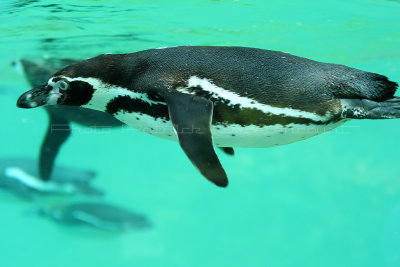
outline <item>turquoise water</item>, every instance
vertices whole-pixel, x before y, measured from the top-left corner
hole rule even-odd
[[[400,121],[352,121],[334,131],[295,144],[267,149],[236,149],[235,157],[218,154],[231,180],[228,189],[217,188],[207,181],[195,170],[178,145],[134,130],[115,130],[103,132],[93,132],[75,125],[73,135],[61,151],[57,163],[96,171],[98,175],[94,184],[108,192],[104,199],[117,205],[144,213],[152,222],[153,228],[122,233],[109,233],[87,228],[66,227],[36,216],[27,216],[25,211],[35,206],[70,201],[68,197],[44,198],[31,203],[20,200],[4,192],[0,192],[0,262],[2,266],[278,266],[400,266],[400,168],[399,164]],[[323,1],[157,1],[59,1],[55,4],[45,1],[0,1],[0,99],[1,141],[0,157],[37,157],[47,120],[43,109],[24,110],[15,108],[16,98],[30,87],[10,64],[13,60],[23,58],[34,59],[46,57],[88,58],[105,52],[124,53],[157,47],[181,45],[224,45],[245,46],[284,51],[321,61],[339,63],[388,76],[392,80],[400,83],[400,2],[379,0]]]

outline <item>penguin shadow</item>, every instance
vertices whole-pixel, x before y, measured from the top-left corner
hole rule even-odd
[[[82,126],[91,127],[120,127],[124,124],[107,114],[77,107],[61,107],[49,106],[45,108],[49,119],[46,133],[42,142],[38,160],[17,158],[0,159],[0,187],[10,192],[21,199],[33,203],[38,207],[25,211],[24,216],[38,216],[49,219],[68,230],[69,232],[74,231],[82,227],[84,232],[89,229],[94,229],[109,233],[124,232],[134,229],[143,229],[151,226],[146,216],[98,200],[105,195],[103,191],[91,185],[92,180],[96,174],[90,171],[82,171],[58,166],[54,163],[61,147],[71,135],[70,123],[76,123]],[[75,62],[75,60],[68,59],[22,60],[12,62],[15,67],[20,69],[32,87],[46,83],[48,78],[58,70]],[[71,196],[87,196],[84,200],[71,200]]]
[[[53,178],[49,181],[45,182],[38,178],[37,160],[29,158],[0,158],[0,189],[9,193],[24,201],[33,202],[40,197],[66,197],[79,194],[92,196],[93,197],[102,197],[105,193],[100,189],[92,186],[92,181],[97,174],[91,171],[73,169],[71,168],[58,166],[54,169]]]
[[[152,228],[152,224],[145,214],[132,211],[104,201],[82,200],[61,203],[45,207],[41,207],[30,211],[30,215],[35,215],[46,218],[55,223],[59,226],[61,231],[66,234],[89,238],[109,238],[125,234],[129,232],[147,230]]]
[[[35,159],[23,158],[6,158],[0,160],[0,189],[14,195],[18,199],[26,203],[34,204],[33,206],[23,212],[23,216],[27,219],[32,217],[39,218],[45,218],[60,225],[68,234],[77,234],[81,237],[109,237],[116,233],[121,233],[133,230],[138,230],[147,229],[152,226],[148,219],[145,215],[128,210],[104,201],[104,192],[91,184],[96,175],[94,172],[56,166],[55,165],[51,181],[45,182],[38,178],[37,162]]]

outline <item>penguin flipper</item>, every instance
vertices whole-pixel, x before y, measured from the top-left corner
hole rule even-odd
[[[46,181],[50,179],[53,170],[55,159],[62,144],[67,140],[70,135],[71,131],[69,121],[64,118],[58,116],[53,114],[49,109],[48,111],[49,119],[49,123],[45,138],[42,143],[40,152],[39,161],[39,176],[41,179]],[[53,127],[57,127],[57,126],[61,128],[57,129],[53,129]]]
[[[235,153],[233,148],[231,147],[219,147],[223,152],[230,156],[234,156]]]
[[[174,92],[176,93],[170,93],[164,97],[167,103],[170,118],[172,122],[182,148],[188,157],[198,170],[209,180],[218,186],[225,187],[228,185],[228,178],[215,152],[212,141],[212,137],[210,129],[213,111],[213,103],[205,98],[187,94]]]

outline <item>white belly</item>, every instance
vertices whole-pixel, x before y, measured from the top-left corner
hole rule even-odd
[[[225,127],[221,125],[213,125],[211,128],[214,146],[225,147],[268,147],[282,145],[300,141],[331,130],[343,124],[347,120],[342,120],[338,122],[325,125],[319,125],[291,124],[284,126],[280,125],[276,125],[260,127],[252,125],[248,126],[232,125]],[[146,133],[170,140],[177,141],[177,137],[170,120],[166,121],[162,119],[156,119],[150,116],[144,114],[120,112],[114,115],[114,116],[126,124]]]

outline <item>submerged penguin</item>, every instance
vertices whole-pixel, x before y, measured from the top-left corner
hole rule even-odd
[[[48,217],[59,223],[67,225],[74,225],[85,224],[102,230],[111,231],[124,231],[136,229],[143,229],[150,228],[151,224],[146,216],[112,205],[103,203],[85,202],[79,202],[70,204],[57,206],[49,208],[41,208],[38,210],[38,214]]]
[[[52,181],[48,182],[44,182],[38,178],[37,161],[33,159],[25,158],[0,158],[0,188],[8,191],[26,200],[33,200],[36,195],[55,195],[78,194],[83,194],[95,196],[99,196],[104,195],[102,191],[96,188],[91,185],[92,180],[95,176],[95,172],[79,170],[57,166],[54,169],[54,175]]]
[[[388,119],[400,117],[400,98],[393,97],[398,85],[384,76],[340,65],[319,62],[281,52],[251,48],[238,47],[186,46],[161,49],[154,49],[128,54],[105,54],[73,64],[55,73],[48,82],[23,94],[19,99],[17,105],[22,108],[32,108],[44,105],[71,105],[106,112],[122,122],[153,135],[173,140],[178,140],[186,155],[203,175],[218,186],[228,186],[227,176],[214,150],[214,146],[229,147],[267,147],[293,143],[333,129],[350,119]]]
[[[82,126],[103,128],[120,127],[125,124],[110,115],[103,112],[78,107],[68,106],[45,106],[49,119],[47,130],[41,146],[38,164],[39,177],[44,180],[48,180],[52,177],[55,159],[63,143],[64,144],[71,134],[71,122],[76,123]],[[58,70],[78,61],[69,59],[48,59],[44,61],[38,60],[33,60],[21,59],[20,64],[25,75],[32,87],[37,87],[46,82],[50,76]]]

